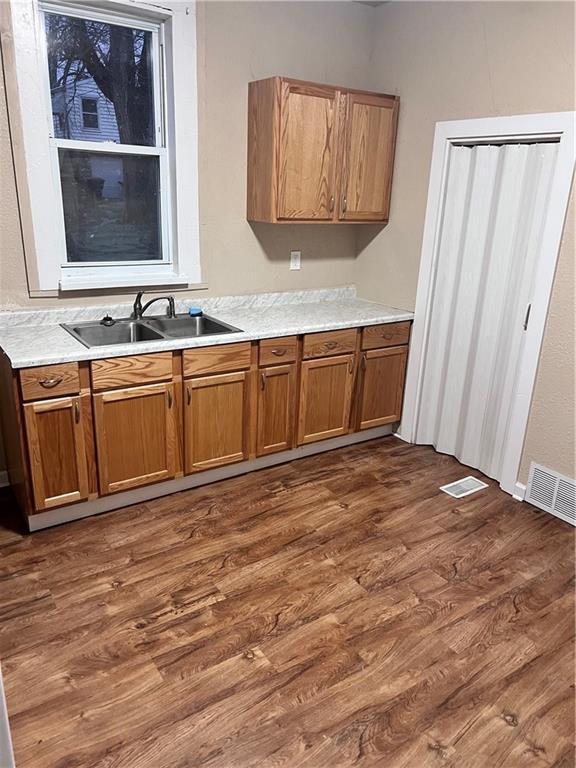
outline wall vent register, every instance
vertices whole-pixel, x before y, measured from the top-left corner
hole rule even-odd
[[[576,527],[576,484],[575,480],[560,474],[548,468],[533,462],[530,467],[527,490],[525,500],[537,507],[571,524]]]

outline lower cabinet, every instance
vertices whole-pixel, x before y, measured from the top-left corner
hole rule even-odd
[[[174,397],[174,385],[170,383],[159,383],[100,393],[93,396],[94,415],[100,488],[101,494],[108,494],[155,482],[174,478],[176,471],[176,442],[177,438]]]
[[[337,356],[303,361],[301,371],[301,379],[298,436],[298,444],[304,444],[320,440],[339,436],[348,433],[353,390],[354,366],[354,354],[345,354]]]
[[[410,322],[402,322],[284,337],[187,349],[182,352],[164,352],[26,369],[17,373],[8,365],[0,366],[0,381],[4,392],[12,392],[10,424],[15,424],[20,443],[12,453],[14,476],[21,477],[25,492],[24,509],[38,512],[178,477],[281,452],[303,445],[400,421],[410,333]]]
[[[296,364],[289,364],[263,368],[259,369],[259,384],[257,430],[257,455],[261,456],[291,449],[293,445],[296,397]]]
[[[249,389],[250,373],[246,371],[237,372],[193,378],[185,380],[185,422],[184,427],[185,449],[185,472],[190,473],[248,459],[249,455]]]
[[[89,486],[81,401],[80,397],[68,397],[52,400],[46,400],[24,404],[24,416],[35,507],[40,510],[85,500],[89,494]]]
[[[401,346],[370,350],[362,353],[360,365],[360,396],[358,429],[363,430],[399,421],[401,414],[408,346]]]

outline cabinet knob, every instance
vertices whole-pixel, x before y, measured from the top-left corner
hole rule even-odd
[[[62,382],[63,378],[61,375],[60,377],[48,378],[43,379],[39,380],[40,385],[45,388],[52,388],[56,386]]]
[[[329,211],[332,212],[333,212],[334,208],[334,202],[335,204],[334,196],[331,196],[329,202]]]
[[[190,405],[191,403],[191,391],[190,387],[188,387],[186,388],[187,394],[187,405]]]
[[[260,375],[260,382],[261,390],[264,390],[266,381],[264,372],[263,374],[262,372]]]
[[[347,200],[346,196],[344,196],[342,202],[342,211],[344,214],[347,210]]]
[[[171,389],[169,389],[168,391],[167,389],[168,407],[170,409],[171,409],[173,404],[173,397]]]
[[[77,399],[74,403],[74,417],[77,425],[80,421],[80,408]]]
[[[365,371],[366,369],[367,360],[366,359],[366,354],[363,354],[361,360],[361,367],[362,371]]]
[[[351,375],[353,372],[353,361],[350,359],[348,363],[348,370]]]
[[[330,341],[325,342],[325,347],[328,349],[334,349],[338,346],[338,342],[334,340],[330,340]]]

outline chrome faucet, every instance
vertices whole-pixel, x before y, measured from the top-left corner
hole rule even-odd
[[[139,320],[143,317],[144,312],[154,303],[161,300],[166,300],[168,303],[167,315],[171,318],[176,318],[175,305],[175,299],[171,296],[165,296],[153,298],[143,306],[141,301],[144,291],[139,291],[136,296],[133,307],[132,318]]]

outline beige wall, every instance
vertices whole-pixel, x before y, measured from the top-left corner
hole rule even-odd
[[[370,232],[365,243],[359,238],[360,252],[356,281],[362,296],[405,308],[414,308],[434,129],[436,121],[574,109],[575,85],[574,4],[547,2],[390,2],[376,9],[373,74],[370,85],[401,95],[401,105],[390,224],[377,234]],[[535,460],[574,478],[575,424],[574,395],[574,209],[567,222],[552,298],[522,464],[521,480],[526,480],[529,462]]]
[[[355,281],[355,235],[353,227],[331,228],[314,225],[250,226],[245,219],[247,91],[248,81],[277,74],[363,87],[368,77],[370,24],[375,9],[348,2],[232,2],[202,2],[198,4],[199,167],[200,232],[203,278],[209,288],[202,295],[297,289],[349,283]],[[0,96],[0,309],[59,304],[102,303],[102,295],[67,299],[28,299],[28,295],[8,137],[4,92]],[[288,265],[290,249],[302,250],[302,271],[290,273]]]
[[[575,404],[576,384],[575,351],[576,347],[575,318],[576,311],[575,294],[576,279],[575,268],[575,241],[576,197],[573,192],[569,214],[569,221],[566,226],[560,253],[534,393],[520,474],[521,481],[526,482],[531,461],[535,461],[572,478],[576,477],[576,408]]]

